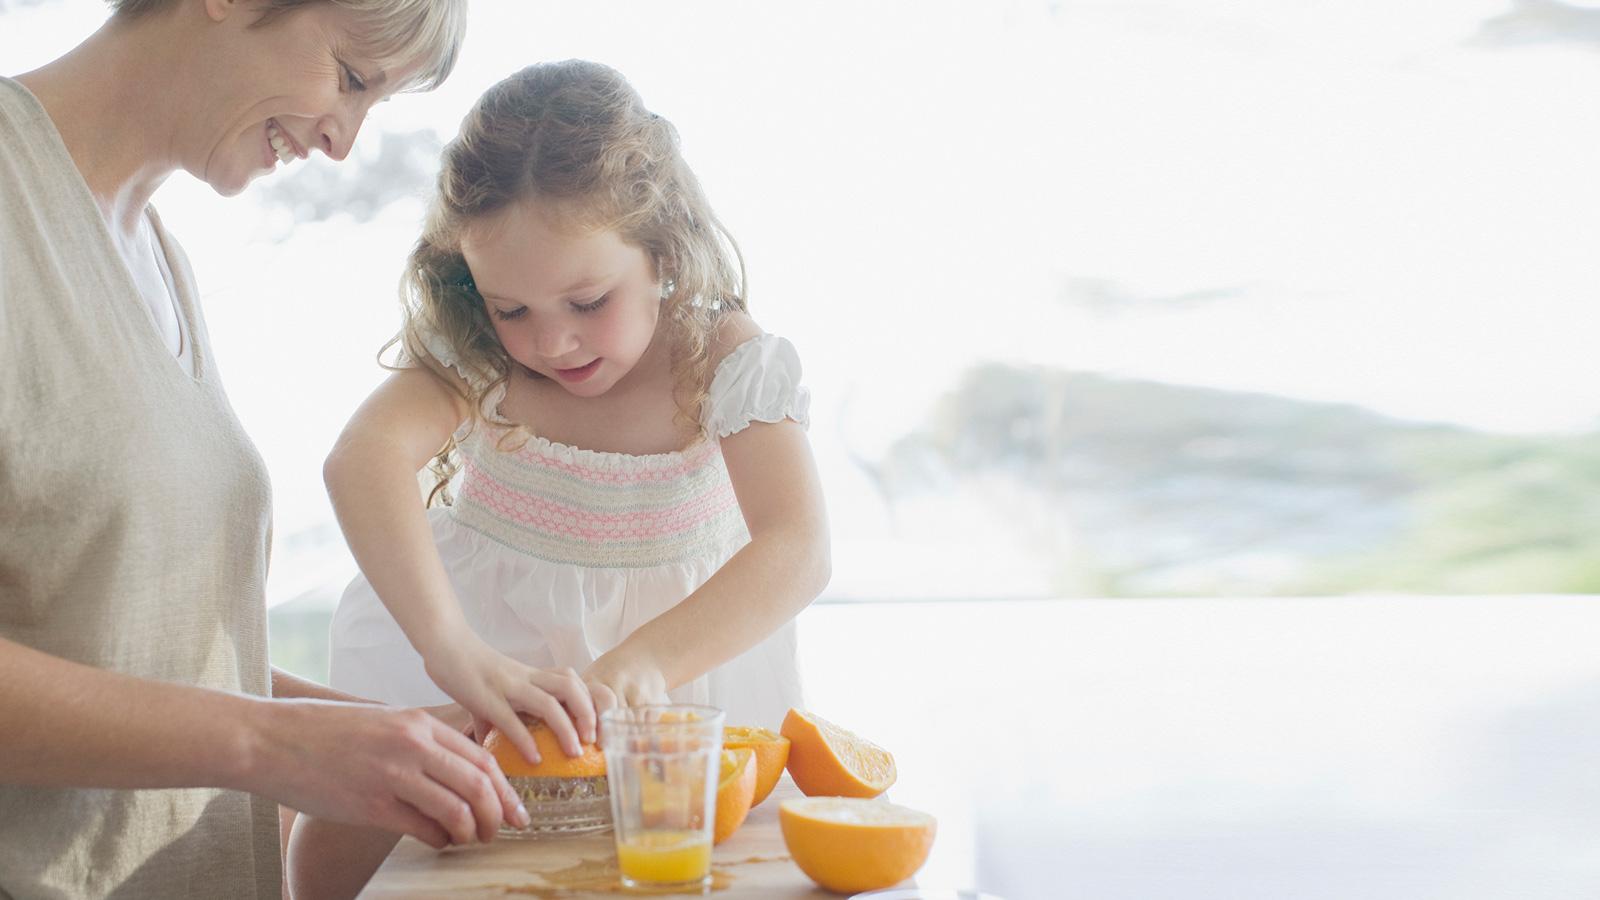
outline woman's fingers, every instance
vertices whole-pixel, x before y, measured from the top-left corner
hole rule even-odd
[[[447,788],[424,773],[419,773],[414,777],[405,779],[395,796],[401,801],[412,806],[422,815],[431,820],[446,832],[450,843],[459,844],[473,843],[478,833],[478,821],[471,806],[461,795]]]
[[[491,841],[497,833],[501,823],[514,816],[515,804],[507,805],[505,794],[497,790],[490,776],[471,761],[446,747],[440,747],[434,757],[424,768],[424,773],[446,789],[466,802],[476,824],[476,838],[483,842]]]
[[[496,821],[494,825],[497,830],[500,818],[517,827],[525,827],[529,821],[529,816],[517,793],[511,786],[491,754],[462,734],[446,729],[440,736],[440,742],[446,750],[470,769],[487,779],[492,792],[499,802],[499,810],[495,812]]]
[[[442,849],[451,843],[450,834],[435,821],[421,814],[416,808],[405,802],[395,799],[386,817],[389,820],[379,824],[387,830],[410,835],[436,849]]]

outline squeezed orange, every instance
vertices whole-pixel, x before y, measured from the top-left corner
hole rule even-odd
[[[625,880],[642,885],[667,885],[698,881],[709,876],[712,850],[711,843],[704,831],[672,830],[643,831],[617,844],[619,867]]]

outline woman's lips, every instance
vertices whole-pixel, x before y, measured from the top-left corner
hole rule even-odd
[[[581,367],[566,369],[554,369],[555,374],[564,381],[570,383],[581,382],[592,376],[599,366],[601,359],[597,358],[591,362]]]
[[[278,155],[271,145],[270,138],[271,131],[270,120],[269,124],[263,131],[263,148],[265,167],[269,170],[274,170],[279,162]]]

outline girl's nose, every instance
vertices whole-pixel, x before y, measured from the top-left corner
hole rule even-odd
[[[578,342],[576,332],[554,323],[547,323],[538,328],[535,340],[536,350],[541,357],[548,360],[556,360],[577,348]]]

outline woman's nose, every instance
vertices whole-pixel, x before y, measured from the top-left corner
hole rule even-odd
[[[354,118],[343,122],[340,117],[330,115],[322,118],[318,124],[318,135],[320,142],[320,148],[326,156],[336,161],[344,161],[351,151],[355,140],[363,123],[363,118]]]

